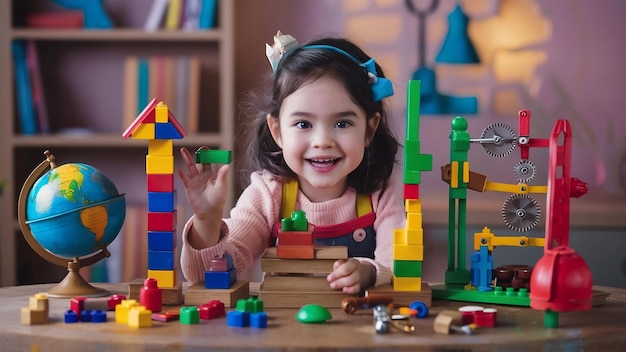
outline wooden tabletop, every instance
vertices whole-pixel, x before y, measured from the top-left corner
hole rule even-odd
[[[560,313],[558,328],[544,328],[543,312],[523,307],[481,305],[498,308],[497,327],[477,329],[474,335],[455,334],[445,335],[433,333],[433,323],[437,314],[443,310],[455,309],[468,303],[435,300],[430,310],[430,318],[415,320],[416,332],[409,334],[393,329],[387,334],[377,334],[374,329],[371,309],[360,310],[350,316],[339,310],[331,310],[332,319],[323,324],[302,324],[295,319],[296,309],[268,309],[268,327],[264,329],[228,327],[224,318],[212,320],[201,320],[199,325],[183,325],[178,322],[156,323],[150,328],[134,328],[114,322],[114,312],[108,312],[108,323],[64,323],[64,313],[69,307],[69,299],[50,299],[50,323],[45,325],[21,325],[20,320],[21,307],[28,306],[29,296],[46,291],[53,285],[34,285],[0,288],[0,351],[64,351],[142,351],[251,350],[280,351],[289,350],[403,350],[407,351],[428,350],[492,350],[496,349],[517,350],[622,350],[626,344],[626,290],[601,287],[593,288],[610,293],[605,305],[593,308],[589,311]],[[115,284],[98,284],[112,293],[128,294],[128,285]]]

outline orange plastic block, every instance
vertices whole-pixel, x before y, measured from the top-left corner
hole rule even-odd
[[[276,252],[277,258],[284,259],[314,259],[314,246],[292,246],[278,245]]]
[[[285,245],[286,246],[313,246],[314,242],[313,234],[311,232],[301,231],[279,231],[278,236],[278,247]]]

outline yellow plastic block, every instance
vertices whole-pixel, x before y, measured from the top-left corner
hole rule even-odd
[[[151,140],[155,139],[156,134],[155,129],[155,125],[152,123],[142,123],[136,128],[132,134],[131,138],[134,139],[147,140]]]
[[[146,155],[146,174],[174,174],[174,156],[158,156]]]
[[[395,229],[394,230],[394,244],[408,244],[407,239],[407,233],[405,228],[397,228]]]
[[[172,288],[176,285],[177,279],[176,270],[148,270],[148,277],[157,280],[158,286],[160,288]]]
[[[158,123],[167,123],[168,121],[168,107],[163,102],[159,102],[155,108],[155,122]]]
[[[393,286],[394,290],[399,291],[421,291],[422,283],[422,279],[415,277],[401,277],[393,276]]]
[[[21,307],[21,324],[25,325],[48,324],[49,320],[48,319],[48,314],[49,314],[48,310],[34,310],[27,307]]]
[[[406,244],[411,244],[422,245],[424,244],[423,237],[423,229],[406,229]]]
[[[422,212],[421,201],[420,199],[406,199],[405,202],[405,211],[408,213],[420,213]]]
[[[128,326],[138,328],[145,327],[152,327],[152,312],[143,306],[135,306],[130,309],[128,316]]]
[[[139,306],[138,300],[129,299],[131,300],[122,300],[115,308],[115,319],[116,323],[123,324],[128,324],[129,313],[132,307]]]
[[[48,296],[44,293],[38,293],[34,295],[29,297],[29,306],[28,308],[32,310],[39,310],[48,312],[49,310],[49,303]]]
[[[458,166],[458,161],[452,161],[451,164],[451,174],[450,187],[453,188],[458,188],[459,184],[458,174],[458,170],[459,164]]]
[[[423,261],[423,252],[424,246],[415,244],[393,244],[393,260],[414,260]]]
[[[422,217],[422,213],[407,213],[407,228],[410,229],[422,229],[423,227]]]
[[[173,156],[173,139],[156,139],[148,141],[148,155],[155,156]]]

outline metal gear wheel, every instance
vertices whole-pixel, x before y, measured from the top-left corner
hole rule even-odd
[[[481,135],[481,144],[487,153],[495,157],[504,157],[513,151],[516,146],[516,135],[513,129],[509,126],[499,122],[491,124],[484,129]]]
[[[512,194],[504,203],[502,213],[504,223],[512,230],[520,232],[525,232],[532,229],[538,224],[541,214],[541,210],[538,203],[531,196],[524,194]]]
[[[536,167],[531,161],[527,160],[520,160],[514,167],[514,174],[516,178],[519,182],[528,183],[533,180],[536,174]]]

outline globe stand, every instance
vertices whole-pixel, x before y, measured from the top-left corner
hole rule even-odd
[[[63,280],[54,287],[48,291],[48,296],[52,298],[69,298],[81,296],[84,297],[97,297],[106,296],[110,293],[103,289],[94,287],[87,282],[79,273],[80,268],[91,265],[111,255],[105,247],[99,248],[96,252],[89,256],[77,258],[72,258],[62,257],[47,250],[36,240],[29,226],[26,222],[26,205],[29,193],[35,183],[49,168],[52,169],[56,167],[55,158],[47,149],[44,153],[46,159],[37,166],[31,173],[22,187],[18,201],[18,219],[20,227],[26,241],[37,254],[51,263],[61,266],[67,266],[68,273]]]

